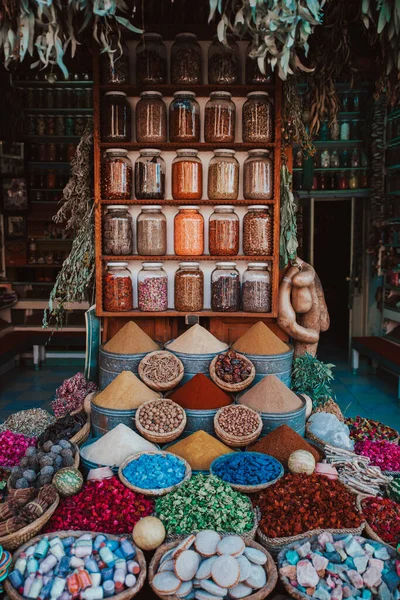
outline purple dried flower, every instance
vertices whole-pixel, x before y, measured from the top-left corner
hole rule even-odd
[[[60,387],[56,391],[56,397],[51,405],[55,415],[58,418],[65,416],[67,414],[81,409],[83,405],[85,397],[89,394],[97,390],[96,384],[87,380],[82,373],[76,373],[73,377],[66,379]]]

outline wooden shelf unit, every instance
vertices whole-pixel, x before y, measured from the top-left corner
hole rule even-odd
[[[282,145],[281,128],[282,83],[277,76],[275,83],[254,86],[242,85],[225,86],[203,85],[183,87],[195,92],[198,97],[208,97],[212,90],[227,90],[235,97],[245,97],[250,91],[268,91],[274,98],[274,130],[275,134],[273,143],[253,144],[238,142],[227,144],[198,142],[194,143],[182,143],[168,142],[154,145],[162,151],[174,151],[181,148],[194,148],[201,152],[212,151],[221,147],[234,149],[239,152],[246,152],[251,149],[262,148],[274,150],[274,191],[272,200],[246,200],[242,198],[235,201],[201,199],[203,200],[135,200],[108,200],[101,197],[101,157],[106,148],[116,147],[136,151],[150,146],[134,141],[123,143],[110,143],[101,141],[100,132],[102,97],[107,90],[124,91],[129,96],[139,96],[141,91],[150,89],[159,91],[165,96],[171,96],[176,91],[183,90],[182,86],[165,85],[147,86],[125,85],[102,85],[99,80],[99,55],[94,53],[93,65],[94,141],[94,181],[95,215],[96,271],[96,312],[99,317],[106,317],[110,324],[105,324],[106,339],[119,328],[113,321],[114,318],[164,319],[165,323],[171,317],[210,317],[210,330],[217,332],[219,328],[232,327],[231,317],[238,327],[259,320],[271,320],[273,329],[275,329],[272,319],[276,319],[278,312],[280,215],[280,178]],[[106,204],[147,205],[176,206],[188,204],[203,206],[211,206],[221,204],[231,204],[236,206],[259,205],[273,205],[274,228],[273,233],[273,245],[274,251],[272,256],[194,256],[144,256],[136,255],[120,257],[104,256],[102,250],[102,223],[103,209]],[[214,261],[225,261],[270,262],[272,269],[271,285],[272,289],[272,310],[268,313],[230,312],[217,312],[207,309],[194,313],[185,313],[171,309],[161,312],[142,312],[137,309],[129,312],[106,312],[103,307],[103,287],[102,283],[104,264],[107,260],[142,261]],[[224,320],[230,322],[227,326],[217,320]],[[159,330],[164,327],[160,322]],[[169,285],[174,285],[170,278]],[[203,168],[209,166],[204,163]],[[152,327],[158,328],[155,323]],[[212,321],[216,322],[211,326]]]

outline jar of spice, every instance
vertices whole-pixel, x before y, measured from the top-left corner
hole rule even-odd
[[[169,109],[169,136],[171,142],[200,142],[200,108],[194,92],[188,91],[179,91],[174,94],[174,98],[171,103]]]
[[[165,255],[167,250],[167,223],[166,218],[162,211],[161,205],[153,205],[151,206],[143,206],[137,220],[137,250],[139,255],[148,256],[161,255]]]
[[[53,189],[57,187],[56,183],[56,174],[54,170],[49,170],[47,173],[46,183],[46,187],[50,189]]]
[[[200,269],[200,264],[196,262],[181,262],[178,269],[175,274],[174,300],[175,310],[185,312],[197,312],[203,310],[204,282],[204,277],[203,273]]]
[[[238,271],[234,262],[217,262],[216,267],[212,273],[211,278],[211,307],[213,311],[220,312],[236,312],[240,310],[240,276]]]
[[[257,91],[247,94],[247,99],[243,106],[242,113],[242,124],[243,142],[254,143],[262,142],[263,143],[268,143],[272,142],[274,138],[273,123],[273,108],[267,92],[260,92]]]
[[[136,106],[136,138],[139,143],[155,143],[167,141],[167,117],[166,106],[162,98],[162,93],[155,91],[145,91],[140,94],[140,99]]]
[[[109,51],[105,52],[100,55],[100,71],[101,83],[106,84],[129,84],[130,65],[129,60],[129,50],[125,43],[120,40],[117,36],[113,35],[111,38],[111,42],[109,45]]]
[[[180,206],[179,210],[174,219],[174,251],[177,256],[198,256],[204,254],[204,220],[199,211],[199,206]]]
[[[123,149],[107,149],[105,157],[102,166],[102,175],[101,179],[102,187],[102,198],[107,199],[131,199],[133,196],[133,170],[132,163],[128,156],[128,151]]]
[[[203,176],[202,163],[198,155],[197,150],[189,149],[177,150],[177,155],[172,164],[172,195],[174,199],[180,199],[187,200],[192,199],[197,200],[202,198],[202,190]]]
[[[208,55],[208,83],[212,84],[231,85],[240,83],[240,60],[239,47],[232,38],[228,38],[228,46],[218,41],[218,36],[214,36],[213,41],[209,48]]]
[[[103,251],[105,255],[112,255],[121,256],[133,254],[133,236],[132,219],[127,206],[123,205],[107,205],[103,221]]]
[[[78,136],[82,136],[85,130],[86,125],[86,121],[85,116],[81,115],[76,115],[74,121],[74,135]]]
[[[131,142],[131,108],[127,99],[127,95],[123,92],[117,91],[106,92],[104,99],[101,123],[102,141],[111,142],[117,141],[126,142]]]
[[[36,135],[39,136],[44,136],[46,133],[46,119],[44,115],[38,115],[36,121]],[[35,119],[33,118],[31,123],[35,123]],[[31,130],[31,126],[30,125],[29,130]]]
[[[157,149],[141,149],[139,158],[135,161],[135,194],[137,199],[164,199],[165,195],[165,162],[161,155],[161,151]]]
[[[56,135],[59,136],[64,136],[65,132],[65,126],[64,119],[63,115],[57,115],[55,119],[55,127]]]
[[[265,73],[262,73],[259,67],[257,58],[250,56],[253,48],[253,44],[254,43],[250,42],[246,50],[246,60],[245,64],[246,74],[246,85],[252,85],[265,84],[272,83],[273,79],[273,73],[271,68],[267,60],[264,61],[265,67]]]
[[[243,219],[243,251],[244,255],[252,256],[257,255],[271,255],[273,247],[273,223],[270,211],[268,205],[253,205],[248,207],[248,211]]]
[[[150,312],[160,312],[168,309],[168,280],[167,273],[164,271],[162,262],[157,263],[154,262],[150,263],[142,263],[142,268],[138,274],[138,306],[141,311]]]
[[[74,134],[74,116],[72,115],[66,115],[64,119],[64,127],[65,135],[68,136],[73,136]]]
[[[235,151],[228,149],[214,150],[214,156],[210,161],[208,171],[208,198],[214,200],[220,199],[225,200],[237,200],[239,191],[239,164],[235,156]]]
[[[359,181],[358,172],[354,171],[350,171],[349,182],[348,180],[349,185],[349,189],[357,189],[361,186],[359,186]]]
[[[268,269],[269,263],[249,263],[247,268],[243,275],[242,294],[242,307],[244,312],[260,312],[267,313],[271,311],[271,277]]]
[[[57,160],[57,146],[54,144],[48,144],[47,149],[47,153],[46,151],[47,156],[47,160],[50,162],[56,162]]]
[[[69,144],[67,145],[66,154],[66,160],[69,162],[71,162],[75,155],[76,151],[76,145],[74,144]]]
[[[231,93],[223,91],[211,92],[210,97],[205,107],[205,112],[204,135],[205,142],[234,142],[235,138],[235,130],[236,108],[234,103],[231,99]]]
[[[104,310],[112,312],[125,312],[133,309],[133,286],[131,276],[127,262],[107,262],[103,282],[103,298]]]
[[[201,48],[197,40],[197,36],[192,33],[181,33],[176,35],[174,44],[171,49],[171,83],[174,85],[197,84],[201,84],[202,64],[202,57]]]
[[[273,163],[268,150],[258,149],[248,151],[248,158],[244,161],[243,168],[243,193],[245,199],[262,200],[273,199]]]
[[[167,83],[167,52],[162,40],[162,36],[158,33],[144,33],[136,49],[136,74],[137,84],[141,85],[158,84],[163,84]]]
[[[234,256],[238,254],[239,250],[239,219],[237,215],[234,211],[234,206],[228,205],[221,205],[215,207],[213,212],[209,219],[209,249],[210,255],[219,256]]]

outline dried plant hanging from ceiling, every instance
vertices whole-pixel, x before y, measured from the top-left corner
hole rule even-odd
[[[323,15],[322,10],[325,0],[239,0],[225,0],[210,0],[210,14],[209,18],[210,22],[217,11],[222,16],[217,29],[218,39],[227,45],[227,34],[229,30],[240,36],[247,34],[251,37],[253,47],[250,55],[258,61],[259,68],[265,74],[268,64],[274,71],[275,67],[280,78],[284,80],[297,69],[308,70],[302,64],[298,56],[299,49],[307,56],[309,50],[308,39],[314,30],[314,26],[321,24]]]
[[[64,61],[67,50],[74,57],[77,47],[89,33],[105,52],[109,52],[110,60],[114,60],[111,50],[111,35],[116,32],[119,39],[124,28],[136,33],[143,32],[132,24],[132,12],[123,0],[52,0],[2,0],[3,10],[0,20],[0,52],[7,67],[13,62],[21,62],[28,55],[36,59],[31,68],[40,65],[44,68],[50,65],[58,65],[66,78],[68,78],[68,71]]]
[[[296,77],[292,76],[285,81],[283,85],[282,129],[282,141],[285,146],[291,146],[297,144],[301,146],[303,153],[305,157],[312,156],[315,154],[316,150],[314,146],[308,130],[305,125],[303,118],[303,108],[298,89]]]
[[[388,99],[386,95],[382,94],[374,103],[371,130],[370,134],[371,138],[371,192],[369,200],[370,206],[370,227],[368,243],[368,252],[377,254],[382,241],[382,234],[385,215],[385,119]]]

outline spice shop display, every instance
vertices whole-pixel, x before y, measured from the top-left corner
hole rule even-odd
[[[175,215],[174,222],[174,251],[177,256],[196,256],[204,254],[204,219],[200,212],[199,206],[188,206],[179,206],[179,212]]]
[[[346,423],[350,429],[350,437],[356,442],[367,440],[376,441],[385,441],[394,443],[398,442],[399,434],[396,430],[378,421],[359,416],[352,418],[346,418]]]
[[[133,222],[127,206],[123,205],[108,205],[103,220],[103,250],[104,254],[109,255],[124,256],[133,254]]]
[[[103,408],[119,410],[132,410],[137,408],[146,401],[159,397],[159,394],[148,387],[130,371],[122,371],[106,388],[92,398],[92,404]]]
[[[235,41],[230,36],[227,44],[221,43],[215,35],[213,41],[208,50],[208,83],[213,84],[230,85],[240,83],[240,65],[239,48]]]
[[[273,218],[270,209],[267,205],[251,205],[247,207],[247,212],[243,219],[243,250],[244,254],[249,256],[260,255],[272,255],[273,249]]]
[[[203,373],[198,373],[182,386],[173,392],[170,396],[172,400],[184,408],[192,410],[200,410],[217,409],[232,403],[231,397],[221,389],[207,377]]]
[[[202,192],[203,172],[201,159],[198,156],[197,150],[189,149],[177,150],[177,157],[173,160],[171,169],[172,185],[172,195],[174,199],[198,200],[202,198]]]
[[[210,160],[208,168],[208,198],[211,200],[237,200],[239,192],[239,164],[235,156],[235,151],[228,149],[222,149],[220,150],[215,150],[213,158]]]
[[[263,322],[259,321],[248,330],[231,345],[233,349],[244,354],[250,354],[264,356],[280,354],[288,352],[288,346],[269,329]]]
[[[118,91],[112,91],[105,94],[103,102],[101,125],[101,137],[103,142],[130,142],[132,133],[131,128],[131,109],[126,93]]]
[[[220,409],[214,418],[214,426],[216,435],[224,442],[230,446],[235,447],[244,447],[258,438],[262,429],[262,421],[259,414],[248,407],[237,405],[232,405]],[[248,469],[252,471],[250,464]],[[215,473],[219,476],[218,472]],[[250,455],[248,458],[251,459]]]
[[[178,404],[168,399],[164,398],[150,401],[142,405],[138,410],[135,416],[135,420],[138,431],[147,439],[154,442],[165,443],[172,441],[178,437],[183,431],[186,421],[186,416],[184,411]]]
[[[10,490],[5,501],[1,506],[0,515],[0,544],[9,550],[14,550],[19,546],[22,540],[27,539],[35,535],[34,527],[40,527],[40,518],[42,521],[42,527],[51,515],[50,510],[51,508],[55,509],[58,502],[58,496],[56,491],[52,485],[45,485],[38,491],[32,488],[21,490]],[[18,533],[18,535],[12,535]]]
[[[159,349],[158,344],[151,339],[135,322],[129,321],[105,344],[104,349],[108,352],[119,354],[132,354],[130,355],[152,352]]]
[[[157,447],[153,444],[128,427],[123,424],[119,424],[106,434],[89,444],[81,447],[80,452],[83,458],[98,465],[115,467],[119,467],[129,456],[138,452],[149,451],[157,451]]]
[[[161,205],[141,206],[141,211],[137,219],[136,229],[137,233],[137,250],[139,255],[146,256],[162,256],[166,254],[167,248],[167,220],[163,212]]]
[[[205,142],[218,143],[222,143],[226,142],[231,143],[235,141],[236,109],[234,102],[231,99],[231,93],[223,91],[211,92],[210,97],[205,107],[204,128],[204,138]]]
[[[107,149],[102,165],[102,196],[104,199],[117,200],[131,199],[133,196],[133,170],[132,163],[128,156],[128,151],[121,149]]]
[[[210,375],[216,384],[229,392],[229,386],[240,386],[240,388],[233,388],[232,391],[239,391],[249,386],[254,378],[255,370],[250,360],[231,349],[215,357],[210,365]]]
[[[140,85],[163,84],[167,83],[167,54],[165,46],[162,41],[162,37],[159,33],[145,32],[142,37],[136,49],[136,83]]]
[[[236,267],[236,263],[224,262],[217,262],[211,276],[211,307],[213,311],[220,312],[236,312],[240,310],[241,303],[240,282],[240,274]]]
[[[0,433],[0,465],[3,467],[13,467],[19,464],[21,460],[25,455],[27,448],[36,446],[36,437],[28,437],[22,434],[15,433],[9,430],[5,430]]]
[[[249,390],[243,393],[238,400],[242,404],[262,413],[285,413],[295,411],[302,407],[302,400],[295,394],[279,379],[274,375],[267,375],[260,380],[256,385]]]
[[[175,310],[185,312],[192,312],[201,311],[203,308],[204,286],[204,275],[200,268],[200,263],[188,262],[181,262],[178,269],[175,274],[174,285],[174,300]]]
[[[4,422],[0,424],[0,431],[8,430],[14,433],[22,434],[28,437],[38,437],[45,431],[47,427],[55,422],[55,417],[45,410],[41,408],[33,408],[31,409],[19,411],[8,416]],[[61,388],[58,388],[55,395],[59,395]],[[82,378],[84,379],[82,374],[77,374]],[[70,379],[63,383],[65,385]],[[90,385],[95,387],[95,383]],[[52,407],[54,411],[54,401]]]
[[[170,142],[200,142],[200,108],[194,92],[188,91],[180,91],[174,93],[174,98],[169,107],[169,136]]]
[[[163,268],[163,263],[154,263],[142,263],[142,268],[138,274],[138,306],[141,311],[154,312],[165,311],[168,307],[168,277]]]
[[[130,69],[129,50],[125,43],[119,40],[117,36],[111,36],[110,49],[112,53],[107,52],[100,54],[100,76],[102,84],[129,84],[130,80]]]
[[[97,390],[97,386],[94,382],[88,381],[82,373],[76,373],[73,377],[66,379],[61,386],[57,388],[55,400],[51,404],[52,409],[57,418],[62,417],[69,413],[83,409],[84,401],[88,394],[92,393]],[[43,416],[38,412],[42,409],[30,409],[37,411],[38,422],[39,421],[46,423],[45,428],[37,434],[40,435],[50,422],[54,422],[54,420],[48,421],[43,421]],[[16,413],[15,417],[20,413]]]
[[[244,495],[233,490],[228,484],[223,482],[217,477],[199,474],[193,476],[190,480],[181,485],[178,489],[164,497],[157,499],[155,512],[157,517],[162,521],[168,534],[183,534],[194,533],[215,527],[216,531],[243,534],[249,533],[254,528],[254,516],[250,500]]]
[[[247,449],[252,452],[264,453],[277,459],[287,471],[289,464],[289,457],[295,452],[301,450],[311,453],[315,461],[318,462],[321,460],[321,456],[317,449],[312,446],[288,425],[284,424],[273,430],[256,442],[250,445]]]
[[[137,104],[135,109],[136,123],[136,142],[153,144],[167,142],[167,109],[161,93],[156,91],[143,91],[140,95],[140,99]]]
[[[224,342],[221,342],[206,329],[197,323],[191,327],[176,339],[169,343],[168,344],[168,349],[178,353],[199,355],[201,354],[216,353],[225,351],[228,347]]]
[[[268,143],[273,142],[274,138],[273,107],[268,92],[256,91],[247,94],[247,99],[243,106],[242,113],[242,130],[243,142],[252,143]]]
[[[379,539],[379,540],[396,547],[400,540],[400,505],[396,502],[389,498],[369,497],[360,498],[360,507],[367,521],[368,525]]]
[[[181,33],[176,35],[174,43],[171,48],[171,83],[175,85],[197,84],[201,84],[202,74],[202,51],[195,34],[191,33]]]
[[[139,158],[135,161],[135,195],[137,199],[165,199],[165,162],[161,155],[161,151],[156,149],[141,149]]]
[[[103,282],[103,301],[105,310],[112,312],[120,312],[131,311],[133,308],[133,285],[131,277],[131,273],[128,268],[128,263],[124,262],[107,262]]]
[[[382,471],[393,472],[400,472],[400,446],[384,440],[378,441],[372,441],[367,440],[360,442],[356,442],[354,449],[355,453],[369,458],[371,465],[380,467]]]
[[[282,466],[275,458],[262,454],[251,452],[236,452],[216,459],[212,464],[210,469],[212,474],[231,484],[234,489],[251,492],[256,491],[261,486],[266,486],[283,475],[283,470]]]
[[[57,444],[59,440],[64,439],[69,440],[75,436],[85,425],[87,422],[87,416],[85,412],[81,412],[71,415],[66,415],[56,420],[53,424],[48,426],[38,439],[38,445],[41,446],[48,441],[50,441],[54,444]]]
[[[168,451],[186,460],[194,472],[201,471],[208,472],[213,461],[220,456],[233,452],[232,448],[221,442],[214,437],[202,430],[199,430],[185,438],[177,441],[173,444],[168,446]]]
[[[239,219],[234,209],[236,207],[229,205],[214,206],[214,211],[209,219],[209,249],[210,255],[223,256],[234,256],[239,254]]]
[[[248,152],[248,156],[243,165],[243,194],[245,199],[254,200],[268,200],[273,198],[273,184],[274,180],[273,171],[273,161],[268,150],[258,149],[253,149]]]
[[[271,311],[271,275],[269,269],[269,263],[248,263],[247,268],[243,275],[242,292],[242,307],[244,312],[263,312],[267,313]]]
[[[172,389],[178,385],[182,378],[184,373],[184,368],[180,359],[170,352],[163,350],[158,350],[148,354],[140,361],[139,368],[139,375],[146,385],[152,389],[164,392]]]
[[[145,551],[149,551],[154,550],[162,544],[166,535],[165,529],[161,521],[157,517],[149,516],[141,518],[135,526],[132,533],[132,537],[136,545]]]

